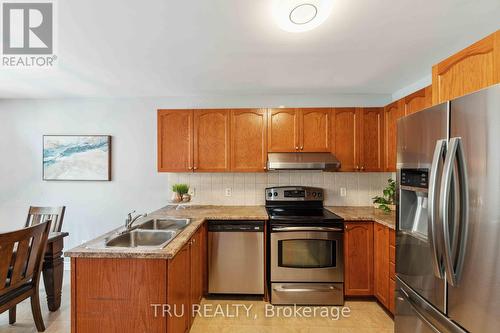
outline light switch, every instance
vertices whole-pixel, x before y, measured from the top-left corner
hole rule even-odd
[[[345,197],[346,195],[346,189],[345,187],[341,187],[340,190],[340,195],[341,197]]]

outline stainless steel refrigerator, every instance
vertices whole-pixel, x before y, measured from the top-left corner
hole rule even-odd
[[[397,162],[398,212],[396,254],[396,300],[395,333],[460,332],[488,333],[500,332],[500,84],[492,87],[430,108],[398,120]]]

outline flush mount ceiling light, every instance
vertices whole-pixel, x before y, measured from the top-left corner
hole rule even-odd
[[[315,28],[325,21],[331,13],[333,1],[331,0],[275,0],[273,7],[273,15],[276,22],[281,29],[290,32],[302,32],[311,30]]]

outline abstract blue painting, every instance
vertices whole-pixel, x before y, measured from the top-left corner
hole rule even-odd
[[[66,135],[45,135],[43,138],[43,180],[88,180],[107,181],[111,180],[110,174],[111,136],[99,135],[86,136]]]

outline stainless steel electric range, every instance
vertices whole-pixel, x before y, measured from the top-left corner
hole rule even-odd
[[[297,186],[267,188],[265,192],[266,198],[266,208],[270,219],[269,230],[269,240],[271,304],[325,305],[342,305],[344,301],[343,290],[343,234],[344,230],[343,219],[323,208],[324,191],[320,188]]]

